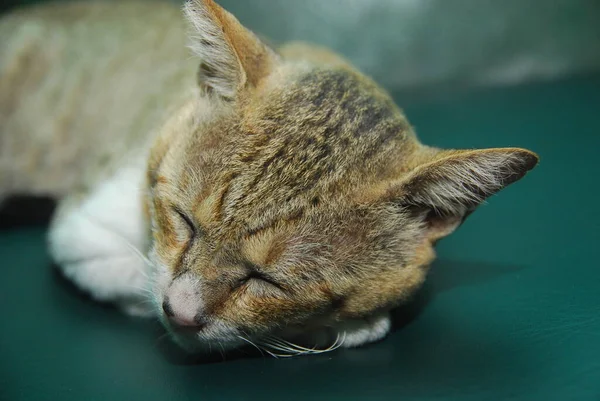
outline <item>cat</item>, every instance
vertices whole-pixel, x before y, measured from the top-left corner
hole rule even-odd
[[[485,199],[522,177],[538,164],[538,156],[526,149],[442,150],[421,144],[403,113],[385,91],[339,56],[323,48],[296,42],[273,50],[212,0],[189,0],[184,6],[188,32],[179,9],[169,3],[128,1],[51,4],[12,12],[0,21],[0,199],[19,193],[50,195],[60,200],[47,236],[50,253],[63,274],[95,299],[114,303],[130,315],[158,317],[177,343],[191,352],[207,352],[214,341],[229,349],[251,344],[273,353],[291,355],[364,345],[384,338],[391,328],[389,310],[409,299],[423,282],[435,254],[434,243],[453,232]],[[196,57],[189,57],[186,41]]]

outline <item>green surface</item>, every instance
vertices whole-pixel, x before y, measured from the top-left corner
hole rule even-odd
[[[540,153],[543,161],[536,170],[475,213],[455,235],[439,244],[440,259],[435,263],[428,283],[415,303],[399,311],[396,331],[383,342],[362,349],[340,350],[327,355],[281,360],[257,357],[230,357],[224,362],[191,363],[177,354],[154,322],[130,320],[113,309],[91,303],[58,278],[49,267],[42,229],[23,229],[0,233],[1,266],[0,299],[5,310],[0,333],[0,398],[10,400],[184,400],[305,399],[310,396],[326,399],[467,400],[600,400],[600,267],[598,261],[598,190],[600,135],[600,77],[588,77],[559,83],[493,90],[415,103],[404,108],[425,143],[449,147],[524,146]],[[406,92],[398,98],[411,98]]]

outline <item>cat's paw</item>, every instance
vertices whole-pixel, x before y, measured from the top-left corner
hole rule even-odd
[[[49,249],[54,260],[65,276],[81,289],[98,301],[113,302],[128,314],[138,316],[150,316],[156,313],[149,294],[149,263],[140,248],[144,237],[144,223],[140,204],[139,191],[135,192],[136,186],[128,185],[130,170],[123,170],[114,177],[96,188],[90,195],[81,201],[70,203],[66,201],[61,204],[59,210],[52,223],[49,234]]]
[[[88,218],[79,210],[74,210],[56,220],[51,227],[49,237],[49,247],[51,255],[64,276],[70,280],[79,288],[90,295],[95,300],[115,303],[129,315],[146,316],[154,314],[154,309],[147,294],[148,276],[147,268],[142,256],[137,254],[119,234]]]
[[[306,348],[317,350],[317,353],[323,350],[331,350],[339,347],[350,348],[357,347],[378,341],[384,338],[390,332],[392,324],[389,313],[385,312],[376,314],[362,319],[355,319],[343,321],[331,326],[321,327],[313,330],[307,331],[301,327],[291,327],[275,335],[276,338],[281,338],[289,344],[296,344]]]
[[[94,300],[113,303],[128,315],[144,317],[154,316],[156,312],[151,299],[146,293],[148,282],[146,275],[143,271],[144,267],[136,258],[128,255],[117,256],[111,255],[98,255],[97,257],[79,260],[68,260],[59,258],[65,254],[55,256],[57,265],[65,277],[71,281],[79,288],[91,296]]]
[[[391,328],[391,319],[389,313],[381,313],[367,318],[347,321],[341,323],[339,327],[335,327],[339,336],[343,341],[341,346],[347,348],[351,348],[360,346],[378,341],[384,338],[389,332]]]

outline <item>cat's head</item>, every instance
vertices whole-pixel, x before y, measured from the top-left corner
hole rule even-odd
[[[404,116],[385,92],[333,54],[298,44],[276,53],[211,0],[188,1],[185,10],[193,28],[191,45],[200,58],[198,93],[165,126],[152,151],[148,172],[150,190],[148,200],[153,227],[152,261],[158,268],[154,293],[163,320],[178,342],[190,349],[201,349],[214,342],[231,347],[269,335],[309,332],[388,309],[408,298],[420,285],[434,256],[433,244],[453,231],[483,200],[520,178],[538,162],[532,152],[516,148],[460,151],[444,151],[422,146]]]

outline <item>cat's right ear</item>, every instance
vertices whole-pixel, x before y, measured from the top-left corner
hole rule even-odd
[[[234,16],[222,8],[212,0],[188,0],[183,8],[192,27],[191,40],[191,47],[195,54],[199,56],[201,61],[199,72],[199,83],[202,89],[225,99],[235,99],[241,91],[248,87],[257,86],[260,81],[270,73],[277,59],[276,54],[250,31],[243,26]]]
[[[538,156],[529,150],[513,148],[498,149],[441,151],[425,156],[425,160],[404,177],[388,185],[384,195],[384,199],[398,204],[422,217],[428,225],[429,229],[428,235],[433,242],[451,233],[473,211],[485,200],[507,186],[519,180],[538,164]]]

